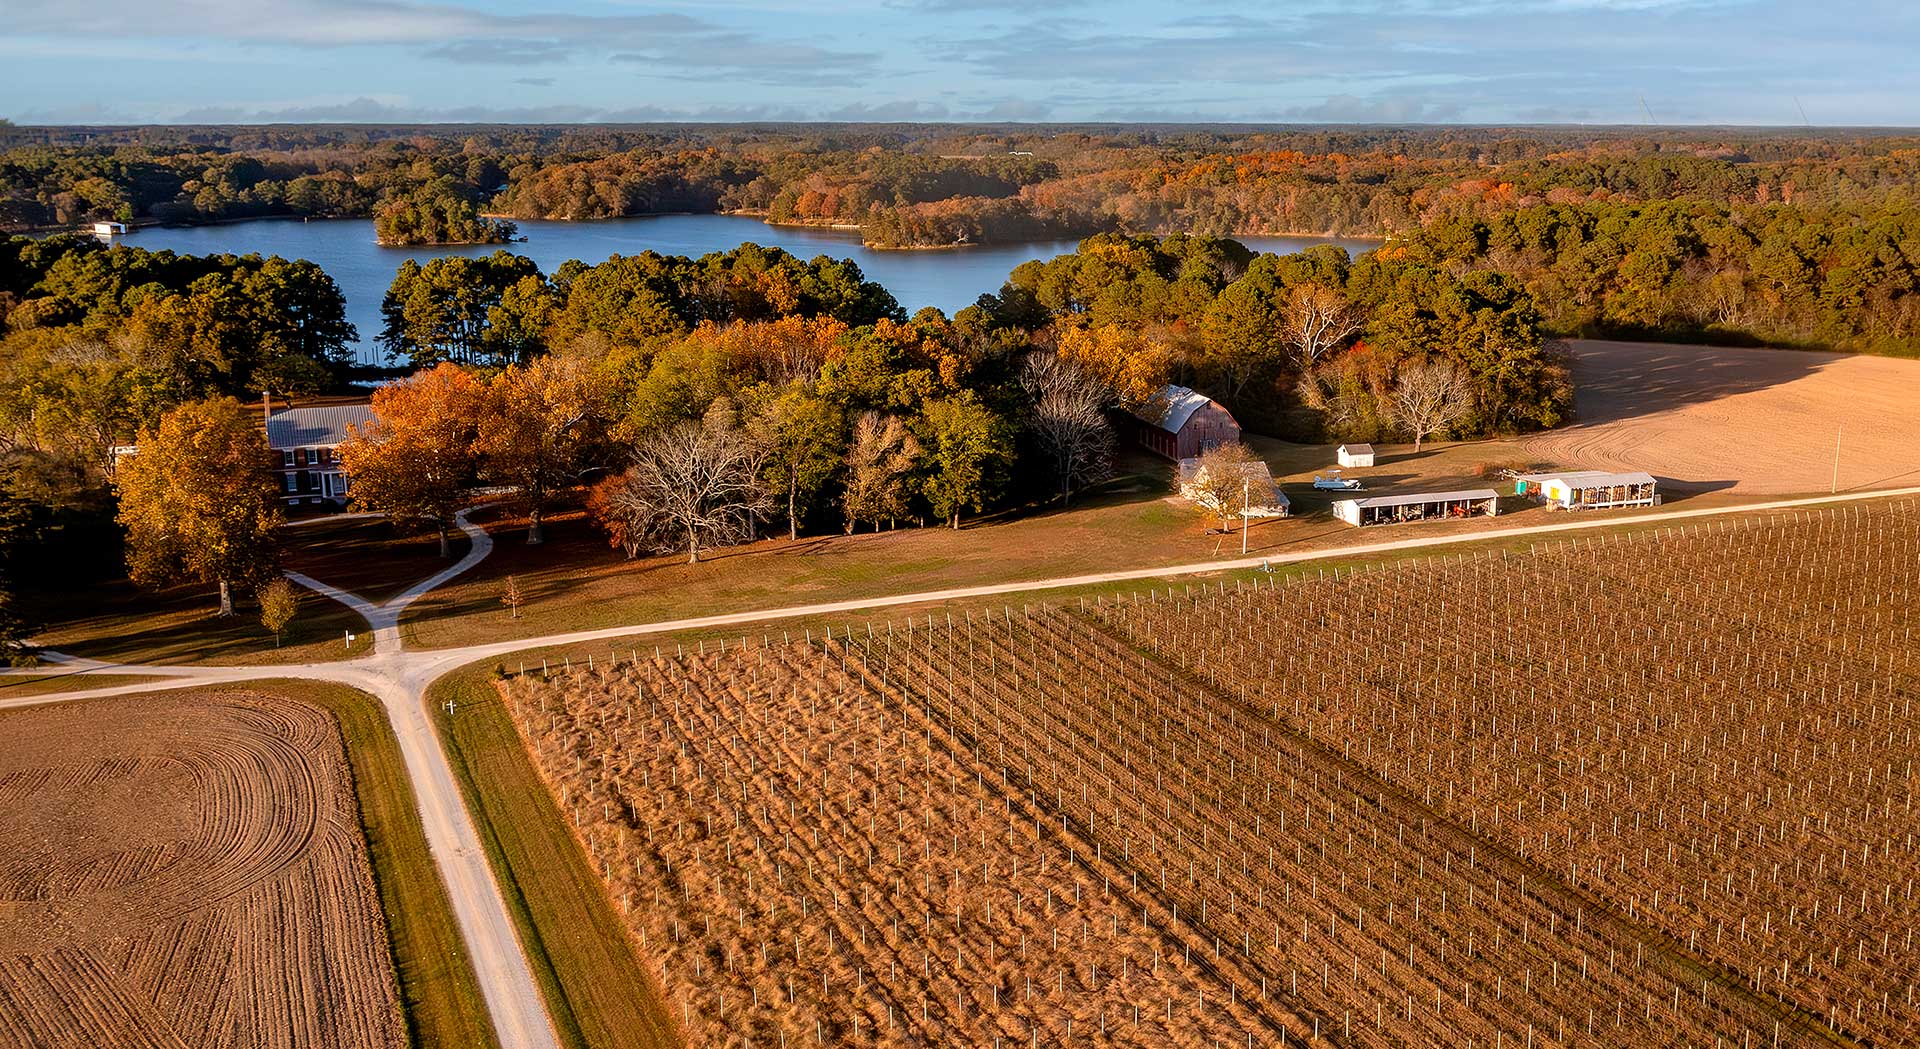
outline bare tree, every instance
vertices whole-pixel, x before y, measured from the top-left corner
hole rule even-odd
[[[1444,430],[1465,415],[1470,406],[1471,387],[1465,372],[1451,360],[1437,359],[1421,361],[1407,361],[1399,367],[1389,403],[1394,419],[1413,435],[1416,453],[1420,450],[1426,437]]]
[[[872,520],[877,531],[881,518],[893,519],[903,515],[907,507],[906,479],[918,460],[921,451],[919,443],[898,418],[868,411],[858,419],[848,454],[849,472],[843,502],[847,533],[851,535],[858,520]]]
[[[1250,469],[1257,459],[1242,443],[1233,442],[1219,445],[1202,453],[1195,462],[1193,472],[1183,479],[1182,491],[1203,516],[1217,516],[1221,521],[1220,531],[1231,529],[1233,518],[1244,513],[1250,503],[1250,483],[1253,477]]]
[[[1303,375],[1311,375],[1325,356],[1360,331],[1364,320],[1363,314],[1339,291],[1321,284],[1301,284],[1290,289],[1281,310],[1282,338],[1294,351]]]
[[[1029,424],[1058,482],[1061,502],[1066,505],[1074,488],[1104,480],[1112,474],[1113,434],[1103,408],[1114,399],[1111,390],[1077,361],[1037,351],[1026,358],[1020,381],[1034,401]]]
[[[703,424],[681,423],[652,435],[633,448],[631,467],[594,488],[588,510],[630,558],[646,551],[687,550],[689,563],[697,563],[701,549],[739,542],[751,536],[755,519],[769,507],[760,482],[762,455],[728,419],[712,418]]]

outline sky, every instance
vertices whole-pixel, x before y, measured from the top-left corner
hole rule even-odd
[[[505,0],[0,0],[0,115],[21,123],[161,123],[756,120],[859,120],[1920,125],[1920,0],[1274,0],[1145,4],[1118,0],[717,0],[688,4],[601,0],[512,3]]]

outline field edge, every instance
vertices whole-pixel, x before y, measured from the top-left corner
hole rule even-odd
[[[260,687],[323,707],[338,725],[350,773],[361,830],[386,926],[388,950],[410,1045],[414,1049],[465,1047],[501,1049],[467,950],[426,837],[397,739],[377,698],[349,686],[325,682],[283,679],[259,682]]]
[[[666,1006],[663,992],[638,953],[605,888],[531,760],[483,664],[471,664],[435,679],[425,696],[438,734],[560,1043],[570,1049],[681,1049],[686,1043]]]

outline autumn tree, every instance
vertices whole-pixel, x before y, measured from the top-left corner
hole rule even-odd
[[[595,486],[588,496],[588,512],[608,534],[611,543],[632,558],[645,551],[686,550],[689,563],[697,563],[701,549],[736,543],[751,537],[754,521],[767,505],[759,475],[765,455],[731,420],[729,411],[712,411],[702,423],[681,422],[646,438],[633,447],[630,467]]]
[[[770,498],[785,501],[791,539],[797,539],[799,520],[846,461],[846,419],[838,407],[801,386],[793,386],[772,399],[754,415],[749,425],[750,436],[764,453],[763,480]]]
[[[1006,423],[981,403],[970,391],[927,404],[924,415],[926,439],[925,466],[930,470],[922,489],[935,514],[958,530],[963,510],[979,512],[998,491],[1012,456],[1012,440]]]
[[[378,389],[372,399],[373,420],[351,432],[338,449],[355,508],[387,514],[398,523],[425,522],[438,530],[441,557],[450,557],[449,529],[465,500],[465,489],[473,475],[472,450],[478,435],[477,422],[487,391],[467,370],[450,363],[443,363],[408,379]]]
[[[1075,327],[1066,327],[1058,336],[1058,352],[1062,359],[1075,362],[1108,390],[1114,404],[1130,409],[1142,407],[1158,396],[1170,381],[1176,362],[1174,353],[1165,343],[1133,329],[1116,327]]]
[[[233,614],[231,583],[266,580],[277,561],[272,534],[282,522],[279,491],[269,450],[254,414],[231,397],[187,403],[165,414],[156,429],[141,431],[137,453],[121,465],[114,480],[120,503],[119,520],[126,531],[129,573],[137,584],[158,587],[184,576],[218,584],[221,616]]]
[[[515,488],[529,511],[528,545],[544,542],[543,514],[556,491],[572,486],[598,457],[607,414],[605,398],[586,361],[574,355],[550,354],[527,365],[510,365],[487,385],[481,404],[474,450],[479,454],[482,477]]]
[[[847,454],[848,476],[842,502],[846,532],[851,535],[858,521],[872,521],[877,531],[881,519],[896,519],[906,513],[908,506],[907,482],[921,455],[920,444],[899,418],[870,411],[861,414],[854,427],[853,438]]]
[[[1229,529],[1233,518],[1243,514],[1250,503],[1251,468],[1258,460],[1246,446],[1238,442],[1229,442],[1208,449],[1199,456],[1191,473],[1184,482],[1184,491],[1202,516],[1219,517],[1222,532]]]
[[[38,537],[32,525],[32,511],[30,505],[10,491],[0,489],[0,665],[28,665],[34,660],[27,641],[35,630],[35,624],[23,607],[17,587],[18,582],[17,563],[39,548]]]
[[[1420,450],[1425,438],[1444,431],[1471,410],[1471,384],[1464,370],[1449,359],[1408,360],[1399,366],[1389,398],[1390,409],[1396,422],[1413,436],[1416,453]]]
[[[258,595],[261,624],[274,635],[276,647],[279,647],[283,632],[292,622],[297,615],[301,597],[292,582],[283,576],[277,577],[260,588]]]
[[[1104,410],[1111,399],[1108,389],[1079,362],[1052,354],[1035,351],[1022,363],[1021,384],[1033,402],[1026,423],[1057,484],[1062,506],[1067,504],[1075,487],[1095,483],[1111,476],[1114,436]]]

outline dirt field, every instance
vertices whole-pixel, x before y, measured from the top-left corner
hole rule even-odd
[[[338,730],[326,712],[311,705],[243,691],[104,700],[22,709],[0,719],[0,1042],[37,1047],[389,1047],[405,1043],[380,910]]]
[[[1690,489],[1762,494],[1826,492],[1832,487],[1836,430],[1841,428],[1838,488],[1842,491],[1909,484],[1920,478],[1920,361],[1797,351],[1596,341],[1574,341],[1577,422],[1520,442],[1526,456],[1568,467],[1646,471]]]
[[[1065,610],[1017,607],[814,633],[619,652],[501,682],[509,710],[693,1045],[998,1045],[1233,1046],[1246,1044],[1632,1046],[1908,1045],[1919,1030],[1913,719],[1917,508],[1908,502],[1479,556],[1434,558],[1337,579],[1159,594]]]

